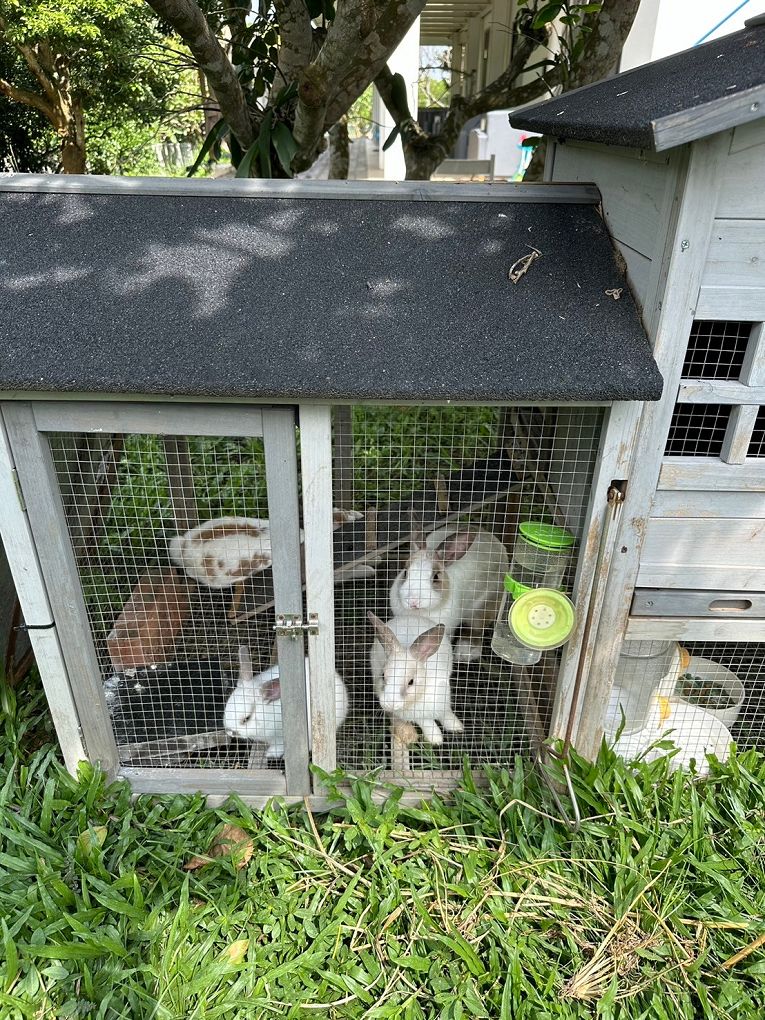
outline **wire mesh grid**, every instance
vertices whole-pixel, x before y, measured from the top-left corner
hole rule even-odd
[[[747,454],[748,457],[757,458],[765,457],[765,407],[760,407],[753,430]]]
[[[691,379],[737,380],[740,376],[752,328],[752,323],[746,322],[697,320],[693,324],[690,335],[682,373],[683,378]]]
[[[546,733],[554,694],[560,650],[539,653],[538,662],[520,668],[491,653],[491,636],[518,527],[525,520],[566,528],[577,540],[581,537],[603,412],[592,408],[547,409],[339,407],[334,409],[334,530],[336,680],[339,766],[358,772],[376,768],[458,770],[466,757],[474,764],[506,762]],[[281,732],[281,703],[274,640],[273,591],[263,439],[59,434],[49,439],[105,692],[122,765],[161,767],[283,768],[283,750],[291,735]],[[419,713],[399,711],[384,689],[389,646],[376,664],[369,658],[374,636],[368,614],[390,621],[392,588],[397,590],[396,616],[410,621],[397,638],[428,678]],[[406,586],[400,577],[412,552],[413,531],[431,567]],[[563,567],[557,585],[570,591],[577,546],[543,554]],[[519,579],[539,587],[540,579],[523,573],[529,562],[514,567]]]
[[[665,449],[665,455],[673,456],[719,457],[722,452],[726,431],[730,417],[731,409],[729,405],[709,404],[677,404],[673,413]]]
[[[645,754],[650,758],[671,752],[679,765],[688,766],[694,759],[699,770],[706,769],[706,755],[713,753],[723,761],[729,753],[731,740],[740,748],[765,747],[765,643],[747,642],[730,643],[708,642],[624,641],[605,723],[606,737],[626,759]],[[661,740],[669,741],[672,746],[651,747]]]
[[[492,652],[492,637],[507,571],[536,588],[557,573],[556,584],[570,591],[577,548],[537,551],[536,571],[530,567],[528,544],[524,561],[516,542],[521,522],[533,521],[568,530],[580,539],[602,416],[596,409],[528,410],[462,407],[388,408],[360,406],[334,409],[334,504],[363,512],[363,519],[335,531],[336,665],[350,693],[350,709],[338,733],[338,763],[351,772],[386,766],[394,770],[457,771],[466,759],[473,765],[507,762],[547,733],[561,651],[536,652],[537,664],[512,663]],[[540,560],[549,561],[546,576]]]
[[[263,439],[125,435],[102,436],[63,434],[50,437],[50,443],[106,696],[122,764],[149,766],[246,766],[253,762],[251,741],[225,732],[226,705],[240,673],[240,646],[256,674],[273,663],[272,633],[264,616],[250,617],[250,611],[273,600]],[[237,714],[243,719],[251,705],[243,698]],[[279,708],[272,701],[267,711],[272,715]]]

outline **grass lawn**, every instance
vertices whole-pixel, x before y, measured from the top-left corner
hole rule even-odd
[[[0,1018],[204,1018],[333,1017],[648,1018],[758,1018],[765,1015],[765,946],[755,944],[765,929],[765,758],[753,752],[739,755],[700,786],[668,774],[664,763],[630,770],[605,753],[597,767],[574,762],[573,779],[585,822],[576,833],[561,823],[553,799],[525,767],[492,775],[487,790],[478,793],[468,776],[454,800],[406,810],[393,795],[382,808],[371,801],[372,785],[359,781],[352,797],[330,817],[276,807],[255,815],[235,799],[218,811],[191,797],[130,799],[128,791],[87,768],[76,782],[61,767],[42,698],[32,680],[19,691],[3,690],[0,796],[0,932],[5,946],[0,971]],[[225,824],[240,842],[202,867],[183,868],[211,848]]]

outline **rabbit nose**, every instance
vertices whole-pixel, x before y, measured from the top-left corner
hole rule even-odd
[[[420,608],[419,601],[418,599],[414,598],[413,598],[409,600],[411,608],[416,609]]]

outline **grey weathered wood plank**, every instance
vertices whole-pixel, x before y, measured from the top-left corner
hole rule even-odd
[[[625,630],[625,640],[717,641],[722,642],[748,641],[757,642],[765,641],[765,619],[744,619],[740,620],[700,618],[638,617],[630,617]]]
[[[89,760],[100,763],[107,773],[112,775],[117,765],[117,751],[104,696],[101,675],[68,531],[55,468],[46,438],[37,429],[32,408],[28,403],[4,405],[3,414],[17,471],[58,637],[71,681],[71,687]]]
[[[693,380],[680,382],[677,399],[679,403],[711,403],[731,405],[741,404],[758,405],[765,402],[765,384],[757,385],[748,385],[741,382],[708,380]]]
[[[263,426],[270,529],[272,544],[275,615],[303,616],[300,552],[299,503],[294,409],[285,407],[266,409],[263,414]],[[305,667],[304,635],[301,631],[297,637],[277,635],[277,651],[280,674],[282,716],[284,731],[286,789],[289,794],[303,795],[311,792],[309,769],[309,745]]]
[[[729,464],[742,464],[746,460],[760,406],[754,405],[732,407],[724,438],[720,456],[722,461]],[[765,394],[765,386],[762,390]]]
[[[55,627],[48,626],[54,619],[31,528],[16,482],[15,465],[3,418],[0,416],[0,532],[25,622],[41,629],[31,629],[29,636],[50,711],[68,771],[75,775],[79,762],[88,758],[79,724],[79,715],[72,691],[68,672]]]
[[[706,286],[701,286],[696,304],[696,317],[700,319],[725,319],[743,321],[757,321],[765,318],[765,285],[744,287],[730,286]]]
[[[747,588],[765,590],[765,519],[713,519],[652,518],[648,521],[638,574],[638,584],[643,587],[712,588]]]
[[[762,171],[765,149],[765,122],[762,118],[757,122],[737,127],[734,132],[717,206],[717,216],[721,218],[746,218],[765,219],[765,190],[762,186]]]
[[[119,771],[118,778],[127,780],[135,794],[149,793],[158,794],[198,793],[214,796],[219,795],[224,797],[234,794],[249,796],[262,796],[266,798],[286,794],[285,775],[275,770],[264,770],[188,768],[161,768],[124,766]],[[295,795],[299,800],[301,795]]]
[[[765,492],[723,491],[703,491],[662,489],[655,494],[651,517],[702,518],[765,518]]]
[[[652,123],[655,150],[659,152],[698,140],[703,140],[720,132],[730,133],[728,129],[762,119],[762,109],[765,104],[765,86],[758,85],[708,102],[691,110],[683,110],[663,117],[658,121]]]
[[[756,492],[765,491],[765,458],[758,460],[750,458],[742,465],[726,464],[714,458],[696,457],[678,458],[664,458],[661,465],[658,488],[663,489],[704,491],[709,490],[739,490],[743,492]]]
[[[765,219],[715,219],[706,263],[701,281],[702,287],[762,287],[765,270]]]
[[[0,191],[53,193],[149,195],[165,196],[169,195],[207,197],[213,200],[220,197],[265,198],[301,198],[406,201],[457,201],[596,204],[601,200],[597,190],[592,184],[461,184],[418,182],[319,181],[235,179],[216,180],[94,176],[88,175],[49,175],[11,174],[0,178]]]
[[[336,765],[336,732],[334,679],[335,667],[333,537],[332,514],[332,428],[331,409],[328,405],[300,406],[301,470],[303,489],[303,516],[305,539],[305,566],[306,600],[309,611],[319,613],[318,633],[308,636],[308,649],[311,678],[312,762],[326,771],[333,771]],[[314,779],[314,792],[321,793],[321,785]]]
[[[35,400],[33,405],[35,421],[39,430],[54,432],[61,431],[107,433],[146,433],[173,436],[262,436],[261,409],[250,404],[216,406],[215,415],[209,413],[209,404],[144,403],[118,400],[81,402]]]
[[[735,620],[757,618],[765,618],[765,593],[748,590],[702,590],[638,588],[635,592],[631,609],[631,616],[668,617],[705,617],[718,620]]]
[[[593,180],[601,191],[604,217],[614,239],[641,255],[651,260],[657,253],[657,245],[661,245],[664,229],[661,218],[665,192],[672,175],[668,171],[668,157],[646,158],[646,154],[633,150],[614,150],[609,147],[568,144],[556,147],[555,174],[559,180]]]

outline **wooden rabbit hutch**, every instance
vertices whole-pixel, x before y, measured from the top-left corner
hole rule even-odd
[[[662,401],[631,407],[629,484],[594,639],[585,653],[588,682],[578,717],[577,744],[591,754],[601,738],[611,686],[626,652],[644,660],[627,664],[645,713],[654,659],[661,658],[670,643],[680,648],[686,696],[723,718],[740,747],[765,744],[765,258],[765,14],[739,32],[514,114],[513,125],[551,135],[546,172],[547,180],[595,182],[602,197],[602,214],[622,258],[665,384]],[[678,705],[677,727],[685,725]]]
[[[479,186],[141,180],[17,175],[0,180],[0,221],[3,238],[0,340],[2,535],[67,764],[90,758],[141,792],[199,790],[214,798],[235,791],[255,804],[272,795],[321,797],[321,784],[309,765],[360,773],[375,770],[419,790],[452,784],[464,765],[504,764],[567,728],[582,638],[611,558],[609,488],[625,476],[622,450],[635,407],[661,396],[661,378],[589,185]],[[573,542],[562,586],[576,605],[576,625],[568,644],[519,669],[491,653],[492,624],[520,523],[567,532]],[[400,647],[425,664],[445,709],[424,722],[387,702],[371,675],[372,615],[388,620],[393,586],[436,634]],[[431,541],[428,605],[412,598],[406,571]],[[438,607],[447,596],[464,607],[444,623]]]

